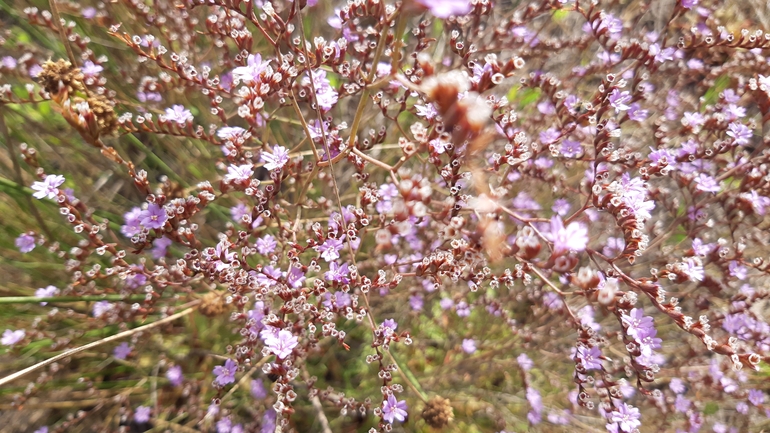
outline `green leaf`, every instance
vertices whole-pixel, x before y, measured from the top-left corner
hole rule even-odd
[[[520,92],[519,99],[519,105],[521,109],[533,103],[539,99],[541,94],[541,90],[536,88],[525,88]]]
[[[709,105],[713,105],[717,102],[719,94],[723,91],[729,86],[730,82],[730,77],[727,75],[722,75],[716,79],[714,84],[704,95],[704,101],[702,106],[702,110]]]
[[[569,11],[564,9],[559,9],[561,10],[556,10],[553,14],[552,18],[554,22],[560,22],[566,19],[569,14]]]
[[[719,408],[719,405],[715,402],[708,402],[705,406],[703,411],[704,415],[709,415],[713,414],[717,412]]]

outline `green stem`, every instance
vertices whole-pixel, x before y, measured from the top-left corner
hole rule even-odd
[[[133,143],[139,149],[146,154],[147,158],[155,164],[168,176],[177,182],[185,188],[189,186],[183,178],[173,170],[159,157],[140,140],[132,134],[126,134],[125,137]]]

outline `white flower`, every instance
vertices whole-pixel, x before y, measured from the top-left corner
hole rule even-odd
[[[65,179],[62,175],[47,175],[43,182],[34,182],[31,188],[36,191],[32,196],[38,199],[46,198],[53,199],[58,195],[59,191],[58,187],[64,183]]]

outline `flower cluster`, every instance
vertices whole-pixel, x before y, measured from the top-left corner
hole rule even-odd
[[[147,429],[235,432],[452,430],[485,432],[605,430],[609,432],[760,430],[767,422],[770,275],[769,252],[770,37],[745,7],[687,0],[649,6],[671,9],[662,20],[629,2],[593,1],[414,0],[111,2],[50,2],[51,11],[10,2],[11,19],[0,32],[0,135],[9,174],[2,179],[4,223],[0,236],[8,283],[0,291],[0,356],[4,358],[0,403],[21,411],[55,400],[64,389],[78,411],[25,417],[41,421],[24,431]]]

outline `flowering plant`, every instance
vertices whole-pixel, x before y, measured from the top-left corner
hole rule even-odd
[[[0,4],[10,23],[0,31],[0,136],[5,147],[3,269],[13,283],[0,289],[2,313],[0,404],[21,411],[49,407],[66,397],[71,414],[50,411],[8,427],[25,431],[214,431],[219,432],[446,431],[755,431],[766,427],[770,346],[767,212],[770,207],[770,34],[756,28],[768,18],[714,2],[687,0],[650,5],[612,1],[350,0],[346,3],[301,0],[51,1],[44,5]]]

